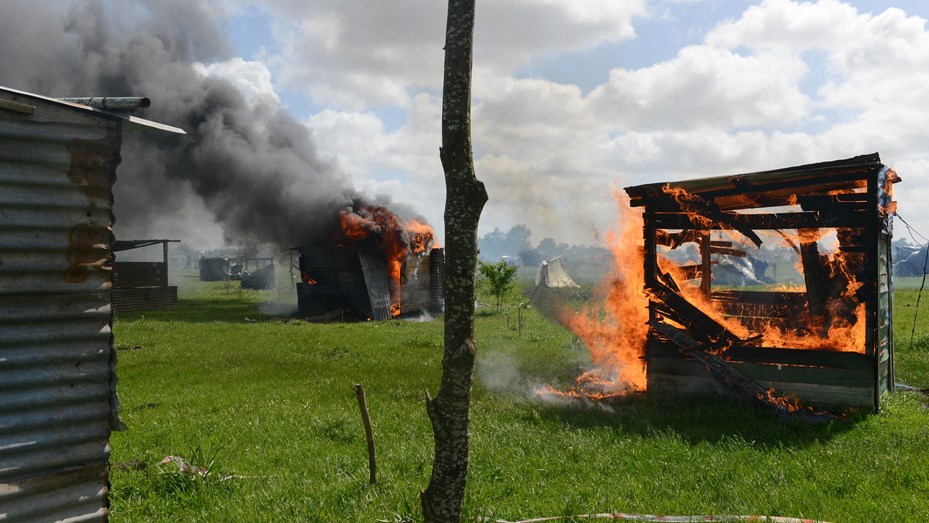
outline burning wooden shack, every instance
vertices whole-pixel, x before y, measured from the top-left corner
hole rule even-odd
[[[644,287],[648,297],[648,334],[645,348],[647,390],[672,392],[711,392],[746,396],[789,411],[804,406],[835,410],[849,406],[878,410],[880,398],[894,387],[891,238],[895,202],[892,201],[892,185],[901,179],[882,163],[878,153],[842,160],[739,175],[626,187],[632,205],[644,207]],[[744,281],[733,278],[730,263],[727,260],[740,259],[740,266],[756,269],[746,272]],[[774,263],[762,261],[776,252],[781,259]],[[722,267],[730,265],[729,274],[724,279]]]
[[[297,285],[298,309],[301,316],[316,319],[332,319],[349,316],[360,319],[386,320],[400,315],[441,312],[443,308],[444,250],[439,247],[431,227],[415,220],[405,221],[384,207],[356,204],[353,208],[344,209],[340,216],[340,227],[330,240],[306,245],[293,249],[299,252],[300,281]]]

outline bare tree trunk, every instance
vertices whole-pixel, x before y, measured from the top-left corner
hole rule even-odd
[[[446,233],[446,259],[443,373],[439,393],[434,399],[427,397],[426,407],[433,429],[435,453],[432,473],[428,488],[420,495],[425,522],[459,522],[465,489],[469,457],[469,413],[475,355],[474,329],[475,275],[477,260],[477,231],[480,215],[487,198],[485,189],[474,173],[470,131],[471,76],[475,0],[449,0],[446,36],[442,123],[442,146],[440,153],[446,181],[445,229]]]

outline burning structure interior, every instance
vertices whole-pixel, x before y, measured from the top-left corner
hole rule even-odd
[[[358,201],[340,212],[339,225],[328,241],[319,241],[293,249],[300,253],[299,268],[301,281],[297,283],[298,311],[305,318],[332,319],[349,314],[361,319],[385,320],[404,314],[428,312],[441,312],[443,308],[444,250],[440,247],[430,226],[416,219],[404,220],[387,208]]]
[[[626,187],[632,206],[644,207],[644,286],[648,301],[648,330],[644,355],[648,391],[709,392],[740,395],[789,411],[804,407],[835,410],[850,406],[878,410],[881,397],[894,387],[891,240],[893,215],[892,186],[901,179],[881,162],[878,153],[848,159],[756,173]]]
[[[413,253],[405,259],[396,278],[390,273],[387,258],[372,242],[363,242],[351,247],[329,244],[306,245],[295,249],[300,252],[299,266],[302,281],[297,284],[298,309],[301,316],[313,318],[339,317],[344,313],[356,314],[361,319],[387,320],[402,313],[441,312],[443,308],[444,249],[434,248],[426,252]]]

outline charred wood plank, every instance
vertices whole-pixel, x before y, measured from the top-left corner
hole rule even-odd
[[[751,214],[722,213],[726,219],[722,221],[712,219],[712,228],[719,229],[741,230],[742,228],[766,230],[832,227],[865,227],[871,224],[871,213],[859,211],[837,212],[828,212],[810,211],[806,212]],[[706,229],[707,225],[706,220],[695,220],[685,213],[665,212],[655,214],[655,227],[666,229]]]
[[[842,186],[853,187],[883,167],[880,156],[875,153],[851,158],[774,170],[691,180],[677,183],[673,187],[679,187],[708,199],[734,195],[738,197],[747,194],[768,193],[778,191],[789,193],[832,190]],[[625,188],[633,206],[649,205],[653,203],[653,198],[663,192],[664,183],[653,183]]]
[[[714,229],[739,230],[731,225],[735,223],[753,229],[769,230],[784,229],[813,229],[819,227],[867,227],[871,222],[871,213],[861,212],[825,213],[812,211],[804,212],[757,214],[727,214],[726,222],[714,221],[709,225]],[[661,229],[706,229],[708,224],[703,220],[694,220],[685,213],[656,213],[655,218],[655,226]]]
[[[706,231],[692,230],[685,230],[675,233],[671,233],[657,228],[655,231],[655,240],[658,245],[668,246],[672,250],[686,243],[698,243]]]
[[[698,223],[704,223],[704,230],[708,223],[718,223],[726,225],[728,229],[737,230],[752,241],[756,246],[761,247],[762,241],[759,236],[748,226],[729,218],[737,215],[730,213],[725,213],[711,200],[707,200],[697,194],[686,193],[674,196],[666,192],[655,198],[655,202],[659,204],[661,208],[671,211],[680,211],[688,215],[690,219]]]
[[[861,353],[829,350],[786,348],[737,346],[733,346],[724,353],[723,359],[736,364],[743,363],[768,363],[774,365],[794,365],[818,368],[846,369],[865,372],[873,369],[873,358]],[[680,354],[679,348],[668,343],[662,343],[658,338],[652,337],[646,345],[646,355],[649,359],[654,358],[668,358]],[[661,339],[667,338],[662,335]]]
[[[711,292],[712,279],[711,260],[711,238],[709,232],[704,232],[699,243],[699,250],[701,258],[701,279],[700,288],[703,293],[708,296]]]
[[[734,345],[745,345],[747,340],[742,340],[723,325],[719,323],[687,300],[662,283],[657,282],[654,286],[649,288],[656,300],[663,304],[676,322],[697,330],[704,336],[706,341],[714,348],[723,348]]]
[[[839,251],[846,253],[865,253],[869,252],[870,248],[864,245],[843,245],[839,247]]]
[[[806,298],[806,292],[797,292],[777,291],[773,292],[763,291],[751,291],[723,290],[713,292],[710,297],[715,301],[730,301],[750,304],[754,303],[761,304],[770,304],[777,305],[781,304],[798,305],[803,303]]]
[[[797,194],[822,195],[835,194],[836,191],[847,191],[837,195],[842,202],[863,201],[860,197],[863,193],[851,192],[863,188],[863,178],[856,180],[825,183],[799,187],[780,188],[761,192],[752,190],[741,193],[714,196],[714,200],[721,210],[726,211],[797,205]]]
[[[671,290],[676,293],[680,293],[681,291],[679,287],[669,273],[659,272],[658,276],[660,281],[664,283]]]
[[[829,274],[820,255],[817,242],[813,240],[801,240],[805,236],[815,238],[815,230],[807,229],[800,229],[801,243],[800,248],[809,309],[811,314],[815,317],[826,317],[826,306],[829,296],[827,286]]]
[[[865,193],[852,193],[852,194],[824,195],[797,195],[797,202],[804,211],[830,211],[838,209],[845,211],[866,211],[870,209]],[[860,197],[865,195],[865,199]]]
[[[750,362],[792,365],[814,366],[832,368],[867,370],[873,368],[873,359],[865,354],[827,350],[760,347],[734,346],[726,351],[725,358],[732,361],[743,362]]]
[[[650,321],[649,325],[657,331],[666,337],[684,353],[692,357],[704,365],[711,375],[720,381],[729,386],[750,402],[766,406],[775,410],[778,414],[785,415],[790,414],[790,409],[774,401],[769,401],[770,396],[769,391],[763,388],[757,383],[747,377],[724,360],[701,349],[702,345],[685,331],[659,321]]]

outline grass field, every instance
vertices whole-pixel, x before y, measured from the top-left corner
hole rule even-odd
[[[243,291],[222,283],[206,284],[184,274],[178,309],[118,315],[115,324],[122,416],[130,430],[112,434],[111,512],[113,521],[253,521],[398,522],[419,520],[418,492],[426,486],[431,468],[432,437],[423,404],[423,390],[436,391],[440,371],[442,330],[441,320],[314,324],[269,318],[258,311],[258,302],[281,299],[288,293]],[[478,369],[472,409],[472,462],[464,510],[469,521],[484,517],[509,519],[616,511],[655,514],[760,514],[815,518],[838,522],[929,521],[929,401],[918,392],[895,393],[886,399],[880,412],[817,425],[781,421],[769,412],[723,400],[636,397],[608,408],[579,409],[541,403],[531,394],[535,384],[565,384],[588,362],[585,351],[571,334],[529,309],[521,340],[502,314],[478,314]],[[929,388],[929,306],[924,295],[914,343],[909,342],[917,290],[907,288],[895,292],[897,381]],[[369,487],[364,434],[354,394],[352,383],[364,384],[378,445],[379,484]],[[211,471],[202,477],[178,474],[160,460],[174,454]]]

